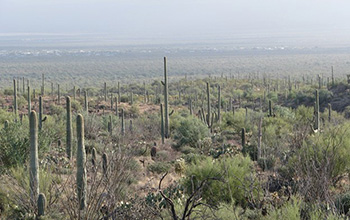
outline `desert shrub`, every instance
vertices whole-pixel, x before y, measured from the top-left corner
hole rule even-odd
[[[340,177],[350,169],[350,155],[348,154],[350,143],[350,123],[345,123],[340,125],[328,127],[321,133],[316,134],[305,141],[303,145],[290,161],[292,167],[294,167],[300,179],[299,183],[301,191],[304,195],[309,197],[313,200],[324,200],[328,201],[331,199],[329,190],[331,186],[336,184],[341,179]]]
[[[65,111],[64,107],[57,105],[56,105],[52,103],[50,106],[50,110],[51,114],[55,115],[62,116],[65,114],[66,110]]]
[[[286,202],[283,206],[279,208],[274,210],[267,215],[264,219],[278,220],[281,219],[296,220],[300,220],[302,201],[301,199],[296,197],[292,197],[290,201]]]
[[[171,167],[169,163],[165,162],[161,162],[157,161],[157,162],[149,164],[147,168],[148,170],[149,171],[153,173],[159,173],[157,174],[164,173],[170,170]]]
[[[340,215],[341,214],[347,214],[349,212],[350,208],[350,193],[349,192],[342,194],[338,195],[335,201],[335,205]]]
[[[259,158],[257,162],[258,162],[258,164],[264,171],[266,170],[270,170],[274,167],[275,163],[275,158],[272,156],[266,156],[268,157],[263,157]]]
[[[252,195],[256,196],[258,193],[258,185],[255,181],[253,170],[253,164],[249,157],[244,157],[241,155],[237,155],[230,158],[223,158],[220,160],[214,160],[209,157],[192,164],[186,168],[186,174],[183,183],[187,194],[191,194],[193,189],[199,186],[202,181],[207,181],[207,183],[202,190],[202,196],[205,201],[210,204],[217,204],[221,202],[228,203],[233,202],[233,201],[242,206],[246,206],[252,198],[248,198]],[[257,188],[252,189],[252,185]]]
[[[82,105],[79,101],[72,99],[71,100],[71,106],[74,111],[79,112],[83,110]]]
[[[188,145],[194,148],[198,146],[197,145],[198,141],[204,138],[209,136],[209,132],[207,126],[202,123],[199,119],[192,117],[188,117],[186,118],[182,118],[178,127],[175,129],[174,133],[175,148],[178,149],[183,146]]]
[[[0,149],[0,173],[5,168],[16,166],[16,165],[25,163],[29,152],[29,130],[26,129],[18,123],[9,123],[8,127],[0,130],[0,144],[1,142]]]

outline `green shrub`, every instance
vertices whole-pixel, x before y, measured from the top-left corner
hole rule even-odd
[[[198,147],[197,146],[198,141],[199,141],[204,138],[209,136],[209,132],[207,126],[202,122],[198,119],[193,117],[188,117],[186,118],[182,118],[179,125],[175,130],[174,134],[175,148],[178,149],[183,146],[188,145],[194,148]]]
[[[164,173],[170,170],[171,167],[170,164],[169,164],[165,162],[158,162],[157,160],[157,162],[149,164],[147,168],[148,170],[149,171],[153,173],[159,173],[157,174]]]
[[[300,220],[301,209],[302,201],[301,199],[296,197],[292,197],[290,201],[286,202],[283,206],[269,213],[265,218],[265,219],[274,220],[286,219],[291,220]]]
[[[228,203],[235,202],[240,205],[245,207],[248,202],[248,197],[258,195],[259,187],[255,179],[253,169],[253,164],[249,157],[244,157],[241,155],[237,155],[230,158],[223,158],[220,160],[214,160],[209,157],[192,164],[186,169],[186,175],[183,180],[183,184],[187,194],[191,194],[193,189],[194,189],[200,185],[202,181],[207,180],[208,181],[203,188],[202,196],[205,201],[210,204],[217,204],[221,202]],[[214,178],[217,180],[208,180],[208,178]],[[252,190],[251,186],[257,187]]]
[[[347,214],[350,209],[350,193],[344,193],[346,194],[341,194],[336,198],[335,205],[340,215],[341,214]]]

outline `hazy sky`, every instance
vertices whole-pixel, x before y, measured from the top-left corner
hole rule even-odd
[[[316,33],[332,33],[341,34],[350,31],[350,1],[346,0],[211,0],[98,0],[0,0],[0,33],[105,33],[131,37],[178,36],[209,36],[218,35],[229,36],[233,34],[248,33],[287,33],[291,32]]]

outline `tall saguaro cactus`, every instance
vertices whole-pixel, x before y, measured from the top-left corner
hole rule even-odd
[[[45,215],[46,199],[45,195],[42,193],[40,193],[38,197],[37,203],[38,209],[38,216],[43,216]]]
[[[244,147],[246,143],[246,132],[245,128],[242,128],[241,135],[242,147]]]
[[[169,138],[170,134],[169,133],[169,113],[168,96],[168,84],[167,67],[167,59],[168,58],[164,57],[164,110],[165,116],[164,114],[165,122],[165,130],[164,135],[165,133],[165,138]]]
[[[42,77],[42,81],[41,92],[41,96],[44,96],[45,90],[45,75],[43,72]]]
[[[124,113],[124,109],[121,109],[121,131],[122,135],[125,135],[125,126]]]
[[[331,117],[332,107],[330,103],[328,105],[328,121],[331,122]]]
[[[104,100],[107,101],[107,85],[105,81],[104,84]]]
[[[27,97],[28,95],[27,99],[28,103],[28,117],[30,115],[31,109],[31,97],[30,86],[28,86],[28,92]]]
[[[161,118],[161,132],[162,144],[164,144],[164,138],[165,140],[164,135],[164,117],[163,106],[164,105],[160,104]]]
[[[42,96],[39,96],[39,131],[43,130],[42,129],[43,112],[43,103]]]
[[[269,100],[269,112],[268,116],[271,117],[273,116],[272,111],[272,102],[273,101]]]
[[[31,203],[36,204],[38,195],[39,193],[39,172],[38,151],[38,124],[37,115],[35,111],[31,111],[30,116],[30,166],[29,170],[30,194]]]
[[[87,114],[88,112],[88,98],[87,91],[84,91],[84,109]]]
[[[86,206],[86,186],[87,182],[86,177],[86,169],[85,165],[86,161],[86,157],[84,139],[84,120],[82,115],[78,114],[76,122],[77,132],[77,144],[78,142],[77,151],[77,192],[78,196],[79,208],[80,210],[84,210]]]
[[[13,80],[14,92],[13,106],[14,110],[13,108],[15,116],[15,120],[17,120],[18,110],[17,99],[17,95],[16,82],[17,84],[16,79]]]
[[[320,129],[320,121],[319,106],[319,92],[317,89],[315,92],[315,118],[314,130],[316,130],[316,131]]]
[[[60,97],[61,99],[60,94],[60,84],[58,84],[58,89],[57,94],[58,92],[57,96],[58,94],[58,104],[60,104]]]
[[[208,81],[207,83],[207,117],[205,118],[207,122],[208,126],[209,128],[210,126],[210,116],[211,112],[210,99],[210,86]]]
[[[217,120],[219,124],[221,121],[221,88],[222,87],[218,86],[218,114],[217,118],[218,116]]]
[[[120,82],[118,82],[118,101],[119,105],[121,101],[121,97],[120,86]]]
[[[66,118],[66,151],[68,159],[71,159],[72,157],[72,142],[73,136],[72,127],[72,123],[71,106],[71,99],[68,95],[66,98],[66,113],[67,111]]]

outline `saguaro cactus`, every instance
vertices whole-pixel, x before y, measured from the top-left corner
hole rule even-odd
[[[118,101],[119,105],[121,101],[121,97],[120,86],[120,82],[118,82]]]
[[[76,86],[73,86],[73,99],[76,100]]]
[[[165,129],[164,135],[165,133],[165,138],[169,138],[170,134],[169,133],[169,113],[168,96],[168,84],[167,67],[167,59],[168,58],[164,57],[164,99],[165,121],[165,126],[164,131]]]
[[[107,101],[107,85],[105,81],[104,84],[104,100]]]
[[[68,159],[71,159],[72,157],[72,142],[73,136],[72,127],[72,123],[71,106],[71,99],[68,95],[66,98],[66,151]]]
[[[315,112],[314,116],[315,114],[315,119],[314,130],[316,130],[316,131],[320,129],[320,121],[319,106],[319,94],[318,90],[315,90]]]
[[[269,100],[269,115],[267,116],[272,117],[273,116],[272,113],[272,102],[273,101]]]
[[[58,92],[57,96],[58,94],[58,104],[60,104],[60,97],[61,99],[60,94],[60,84],[58,84],[58,89],[57,94]]]
[[[161,118],[161,132],[162,144],[164,144],[165,135],[164,132],[164,119],[163,106],[164,105],[160,104]]]
[[[31,95],[30,88],[28,85],[28,96],[27,94],[28,98],[27,96],[28,104],[28,117],[30,115],[31,109]]]
[[[121,131],[122,135],[125,135],[125,128],[124,113],[124,109],[121,109]]]
[[[95,170],[96,168],[97,162],[96,158],[97,152],[96,154],[96,149],[94,148],[92,148],[92,157],[91,161],[94,168]]]
[[[109,119],[109,126],[108,130],[109,130],[111,136],[112,136],[113,126],[112,117],[110,114]]]
[[[34,204],[36,203],[39,192],[39,173],[38,152],[38,126],[37,115],[35,111],[31,111],[30,116],[30,166],[29,170],[30,192],[30,198],[32,203]]]
[[[218,89],[218,116],[217,120],[219,124],[221,121],[221,88],[219,84]]]
[[[37,203],[38,209],[38,214],[39,218],[40,216],[44,216],[45,215],[46,199],[45,195],[42,193],[40,193],[38,197]]]
[[[39,131],[43,130],[42,129],[43,112],[43,105],[42,96],[39,96]]]
[[[15,116],[15,120],[17,120],[18,110],[17,99],[17,95],[16,82],[17,84],[16,79],[14,79],[13,82],[14,89],[14,93],[13,108]]]
[[[331,121],[331,117],[332,107],[330,103],[328,105],[328,121],[330,122]]]
[[[115,99],[115,113],[118,118],[119,118],[118,105],[118,97],[115,97],[116,101]]]
[[[45,75],[43,72],[42,77],[42,81],[41,92],[41,96],[44,96],[45,90]]]
[[[134,121],[130,120],[129,125],[129,129],[130,133],[133,133],[133,122]]]
[[[246,142],[246,132],[245,128],[242,128],[241,136],[242,146],[243,148],[245,146]]]
[[[210,99],[210,89],[209,82],[207,82],[207,117],[205,119],[207,122],[209,128],[210,126],[210,116],[211,112]]]
[[[76,122],[77,132],[77,141],[78,145],[77,150],[77,192],[78,196],[79,208],[80,210],[84,210],[86,206],[86,186],[87,182],[86,177],[86,166],[85,168],[86,157],[84,139],[84,120],[82,115],[78,114]]]
[[[104,177],[107,178],[108,176],[108,158],[105,152],[102,156],[102,165]]]
[[[87,115],[88,111],[88,96],[87,91],[84,91],[84,108],[86,109],[84,109]]]

